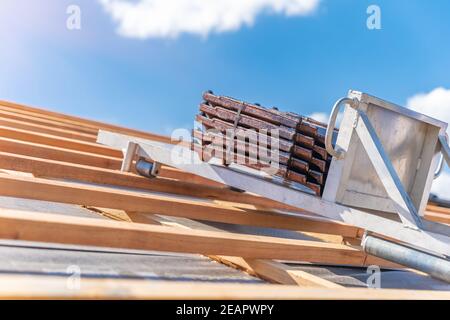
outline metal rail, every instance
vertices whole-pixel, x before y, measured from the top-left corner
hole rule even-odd
[[[171,145],[144,139],[99,130],[98,142],[124,151],[124,163],[122,167],[127,169],[136,154],[141,158],[154,163],[138,161],[136,169],[143,175],[151,177],[156,175],[161,163],[229,186],[233,188],[246,191],[337,221],[346,223],[406,244],[406,246],[371,236],[365,236],[363,249],[370,254],[426,272],[439,279],[450,282],[450,226],[425,220],[418,214],[428,197],[432,180],[441,169],[437,153],[441,153],[446,162],[450,164],[450,148],[444,135],[447,125],[441,122],[370,96],[357,92],[350,92],[349,97],[338,100],[334,106],[325,138],[326,149],[333,157],[323,199],[313,194],[310,189],[300,185],[295,188],[287,183],[278,183],[260,171],[254,170],[235,164],[225,167],[219,162],[203,162],[197,153],[184,145]],[[422,137],[418,149],[412,136],[401,135],[402,139],[392,141],[391,131],[372,125],[372,119],[378,124],[391,121],[392,130],[399,132],[405,125],[409,128],[418,128],[417,136]],[[361,183],[366,177],[368,168],[363,166],[352,172],[353,161],[359,157],[367,158],[365,165],[372,168],[372,178],[380,181],[375,187],[373,195],[365,193]],[[350,105],[345,111],[343,127],[340,131],[335,150],[331,144],[339,108],[344,104]],[[392,206],[393,212],[368,206],[364,202],[368,196]],[[402,162],[406,157],[414,167],[402,165],[399,175],[390,155],[399,157]],[[382,138],[385,144],[391,143],[390,147],[406,147],[407,154],[392,154],[392,150],[383,148]],[[343,192],[350,192],[352,197],[356,194],[354,189],[360,198],[351,198],[352,206],[337,198]],[[403,181],[410,178],[408,170],[415,170],[410,189],[405,189]],[[357,180],[349,180],[350,173],[356,174]],[[379,196],[380,190],[388,195],[384,198]],[[396,165],[401,167],[402,163],[397,161]],[[411,152],[407,146],[414,146]],[[362,205],[355,205],[355,199]],[[385,214],[390,212],[398,214],[394,215]]]
[[[364,251],[370,254],[398,264],[424,272],[437,279],[450,283],[450,261],[406,246],[379,238],[371,235],[368,235],[364,237],[362,244]]]
[[[279,202],[337,221],[343,222],[404,242],[413,244],[427,251],[450,256],[450,226],[427,221],[423,223],[423,229],[417,230],[405,228],[404,224],[386,217],[362,210],[349,207],[325,200],[313,194],[308,188],[300,186],[296,189],[281,183],[276,183],[260,172],[237,165],[232,165],[228,167],[204,162],[200,160],[197,153],[184,146],[166,144],[158,142],[100,130],[98,136],[97,142],[119,149],[125,149],[130,141],[138,144],[137,155],[143,158],[179,169],[242,190],[248,191]]]

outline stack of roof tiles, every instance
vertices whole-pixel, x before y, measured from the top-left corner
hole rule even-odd
[[[204,101],[200,104],[199,113],[195,119],[203,125],[203,131],[194,130],[194,136],[197,141],[201,141],[201,148],[203,160],[207,161],[212,156],[210,152],[212,148],[206,148],[213,144],[217,135],[224,134],[230,129],[234,132],[247,132],[247,137],[250,130],[258,132],[262,130],[269,130],[278,129],[278,135],[279,169],[275,175],[287,182],[294,182],[307,186],[318,195],[322,193],[331,159],[324,147],[326,124],[289,112],[282,112],[275,108],[269,109],[256,104],[251,104],[228,97],[215,95],[210,91],[203,93]],[[269,164],[258,156],[258,163],[246,161],[244,165],[259,169]],[[237,150],[242,148],[242,143],[237,143],[237,133],[230,148],[234,147],[235,155]],[[247,150],[239,150],[248,157],[250,144],[254,142],[248,139],[244,146]],[[222,150],[227,150],[225,144]],[[227,159],[225,154],[222,159]],[[266,149],[270,149],[270,143]],[[232,160],[237,161],[236,156]]]

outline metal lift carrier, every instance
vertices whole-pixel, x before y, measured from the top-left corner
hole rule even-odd
[[[135,155],[150,162],[137,162],[136,171],[156,176],[161,163],[238,189],[247,191],[337,221],[343,222],[366,230],[363,242],[364,251],[394,262],[426,272],[435,277],[450,282],[450,226],[423,219],[433,180],[441,173],[444,161],[450,165],[450,151],[446,135],[447,124],[424,115],[357,91],[350,91],[347,97],[337,101],[333,108],[327,130],[326,149],[333,157],[322,197],[316,196],[306,187],[294,187],[268,179],[259,173],[239,165],[224,166],[219,163],[201,161],[197,153],[186,147],[158,142],[104,131],[100,131],[98,137],[99,143],[123,150],[124,154],[122,170],[129,171]],[[334,148],[332,144],[335,122],[341,106],[345,106],[343,118]]]

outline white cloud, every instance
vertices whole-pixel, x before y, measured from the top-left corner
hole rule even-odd
[[[118,30],[119,34],[128,37],[145,39],[146,38],[174,38],[183,33],[195,34],[205,36],[213,32],[217,33],[236,30],[244,25],[251,26],[259,14],[266,12],[295,16],[310,14],[317,8],[320,0],[139,0],[135,1],[119,0],[98,0],[106,10],[119,25]]]
[[[433,183],[431,193],[436,194],[439,198],[443,199],[450,200],[450,195],[449,191],[450,185],[450,174],[447,172],[443,172],[440,177],[436,179]]]
[[[450,124],[450,89],[446,89],[441,87],[435,89],[428,93],[421,93],[414,96],[408,99],[407,103],[407,107],[411,109],[445,122]]]
[[[316,112],[306,116],[320,122],[325,123],[323,124],[328,124],[329,120],[330,114],[323,112]],[[336,128],[339,128],[341,122],[343,118],[344,112],[342,111],[338,113],[336,120]]]
[[[329,114],[322,112],[317,112],[310,114],[308,117],[320,122],[327,123],[328,123],[329,118]]]
[[[408,99],[407,104],[408,108],[409,108],[450,124],[450,89],[439,87],[427,93],[420,93]],[[450,199],[450,174],[448,171],[442,173],[440,177],[433,182],[432,192],[441,198]]]

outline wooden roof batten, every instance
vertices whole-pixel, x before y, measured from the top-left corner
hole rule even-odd
[[[276,260],[288,260],[313,264],[364,266],[375,264],[388,268],[401,267],[365,254],[358,245],[364,230],[341,223],[337,223],[302,212],[289,207],[248,193],[238,193],[216,183],[170,167],[163,167],[160,177],[151,180],[134,173],[120,172],[121,152],[95,143],[99,129],[170,143],[167,137],[0,100],[0,170],[30,173],[31,178],[8,173],[0,173],[0,196],[5,196],[72,204],[99,209],[94,212],[101,213],[110,209],[122,212],[127,219],[114,217],[111,221],[5,209],[0,209],[0,238],[80,245],[201,254],[220,262],[240,269],[273,283],[285,285],[286,290],[280,295],[289,298],[359,298],[370,297],[369,293],[360,293],[282,263]],[[245,235],[219,230],[198,230],[179,223],[173,223],[161,216],[288,230],[317,235],[316,241]],[[236,298],[251,297],[252,291],[255,297],[277,297],[280,293],[274,284],[254,291],[250,286],[242,286],[243,290]],[[79,294],[84,297],[109,297],[111,292],[102,290],[103,281],[92,281],[92,288]],[[429,206],[426,216],[431,220],[448,223],[449,211]],[[137,288],[136,297],[164,298],[172,284],[168,284],[159,297]],[[211,289],[211,297],[234,297],[224,286]],[[1,286],[0,297],[24,297],[26,294]],[[433,297],[450,299],[448,291],[440,294],[432,293]],[[58,288],[60,297],[67,297],[65,292],[61,291],[57,279],[51,285]],[[35,297],[45,297],[50,291],[30,292]],[[138,287],[136,283],[117,281],[117,287],[128,285]],[[2,277],[0,283],[13,283],[14,279]],[[385,298],[393,297],[393,292],[385,291]],[[397,297],[407,296],[407,292],[396,292]],[[383,298],[383,290],[372,297]],[[418,298],[426,296],[415,292]],[[22,283],[18,276],[16,283]]]

